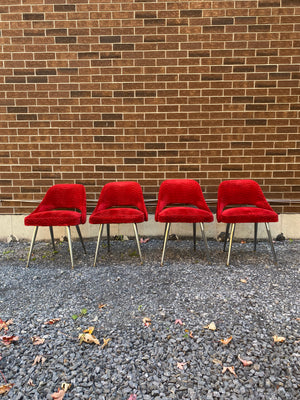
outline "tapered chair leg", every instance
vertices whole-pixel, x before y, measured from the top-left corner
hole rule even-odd
[[[193,223],[193,239],[194,247],[194,251],[196,251],[196,223]]]
[[[104,225],[102,224],[100,224],[98,236],[96,248],[94,260],[94,268],[96,265],[96,263],[98,252],[99,247],[102,235]]]
[[[79,237],[84,250],[84,253],[87,254],[85,246],[83,240],[81,233],[80,228],[77,224],[76,226],[77,232]]]
[[[273,243],[271,232],[270,230],[269,223],[265,223],[266,228],[267,232],[270,245],[274,260],[274,264],[277,265],[277,259]]]
[[[256,251],[257,239],[258,223],[254,223],[254,252]]]
[[[31,243],[29,252],[27,260],[27,264],[26,267],[29,267],[29,265],[32,253],[33,247],[35,242],[38,229],[38,227],[37,225],[34,229],[34,230]]]
[[[53,231],[53,227],[51,226],[49,226],[49,227],[51,238],[53,248],[54,252],[56,250],[55,248],[55,244]]]
[[[202,222],[199,222],[200,226],[202,237],[205,247],[205,252],[207,258],[209,254],[207,241],[205,233],[204,226]]]
[[[224,243],[223,250],[225,253],[228,237],[229,233],[230,223],[227,223],[226,225],[226,229]]]
[[[171,223],[166,223],[165,228],[164,240],[163,247],[161,262],[161,266],[163,266],[165,251],[168,238],[169,234],[170,227]]]
[[[133,223],[133,227],[135,235],[137,245],[140,258],[141,263],[143,263],[143,261],[141,251],[139,240],[137,225],[136,223]]]
[[[71,265],[72,269],[74,268],[73,255],[72,248],[71,233],[70,226],[67,226],[67,230],[68,240],[70,256],[71,261]]]
[[[226,265],[229,266],[230,258],[231,251],[233,238],[234,237],[235,225],[237,224],[233,223],[231,227],[230,239],[228,253],[227,261]]]
[[[111,225],[107,224],[107,240],[108,252],[110,252],[110,226]]]

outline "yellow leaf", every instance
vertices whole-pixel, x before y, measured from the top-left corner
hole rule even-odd
[[[13,383],[8,383],[10,384],[7,384],[0,386],[0,394],[3,394],[8,392],[14,385]]]
[[[99,340],[94,336],[92,334],[86,333],[81,333],[83,334],[79,334],[80,345],[84,342],[89,344],[94,343],[98,345],[100,344]]]
[[[65,382],[62,382],[61,387],[65,392],[70,389],[72,385],[71,383],[69,384]]]
[[[146,317],[144,319],[143,317],[143,322],[145,326],[149,327],[151,324],[151,319]]]
[[[216,326],[214,322],[211,322],[211,323],[203,328],[208,329],[214,331],[216,330]]]
[[[279,342],[281,343],[285,341],[287,339],[284,337],[282,337],[275,335],[273,337],[275,343]]]
[[[94,330],[94,327],[89,327],[89,328],[84,330],[83,332],[86,333],[92,334]]]
[[[247,280],[245,279],[241,279],[239,280],[243,283],[247,283]]]
[[[101,347],[102,349],[108,345],[108,342],[112,339],[110,338],[106,338],[108,339],[103,338],[103,343]]]
[[[230,338],[225,339],[221,339],[220,342],[224,345],[225,345],[229,344],[232,339],[232,336],[228,337]]]

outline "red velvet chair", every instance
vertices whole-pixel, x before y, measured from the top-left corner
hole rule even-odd
[[[121,182],[113,182],[105,184],[102,190],[96,207],[89,219],[90,224],[100,224],[94,262],[95,267],[104,224],[108,225],[107,226],[108,251],[110,251],[110,245],[109,238],[110,232],[109,228],[110,224],[115,224],[132,223],[134,231],[138,249],[141,262],[142,262],[142,257],[138,235],[137,224],[148,220],[148,214],[145,205],[141,186],[137,182],[125,181]]]
[[[196,223],[200,223],[200,227],[207,254],[208,254],[208,248],[203,223],[213,221],[213,215],[206,203],[200,186],[195,180],[187,179],[174,179],[170,180],[167,180],[162,183],[159,190],[158,199],[155,215],[155,221],[165,223],[165,228],[163,249],[161,261],[161,265],[163,265],[166,246],[171,223],[193,223],[194,251],[196,244]]]
[[[271,207],[267,201],[258,183],[252,180],[230,180],[220,183],[218,191],[217,216],[218,223],[219,222],[227,223],[224,246],[224,250],[225,252],[230,226],[231,225],[229,248],[226,266],[229,266],[231,250],[235,229],[236,223],[254,223],[254,251],[256,250],[257,232],[258,223],[265,223],[268,236],[275,263],[277,263],[276,257],[269,225],[269,222],[278,222],[278,215]]]
[[[53,226],[66,226],[67,228],[69,248],[72,267],[73,269],[73,258],[70,227],[75,225],[85,253],[86,252],[79,226],[79,224],[84,224],[86,221],[86,196],[85,187],[80,184],[58,184],[51,187],[46,194],[39,206],[29,215],[25,217],[24,222],[26,226],[35,226],[27,262],[27,267],[29,266],[30,260],[38,229],[39,226],[49,226],[53,248],[55,249],[53,230]]]

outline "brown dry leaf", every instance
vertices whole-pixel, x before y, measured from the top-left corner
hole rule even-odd
[[[205,328],[203,329],[208,329],[214,331],[216,330],[216,326],[214,322],[212,322],[208,325],[203,327]]]
[[[39,345],[44,343],[45,341],[45,339],[43,338],[41,338],[37,336],[33,336],[32,338],[31,336],[31,339],[33,343],[33,345]]]
[[[41,362],[42,364],[46,361],[46,357],[41,356],[43,355],[39,355],[37,356],[36,356],[32,365],[32,366],[37,364]]]
[[[230,338],[225,339],[221,339],[220,342],[224,345],[226,346],[227,345],[231,342],[232,338],[232,336],[228,337]]]
[[[62,389],[57,389],[59,390],[55,393],[51,394],[52,399],[58,400],[62,400],[66,392]]]
[[[104,308],[108,305],[106,304],[99,304],[98,307],[100,309]]]
[[[28,383],[26,383],[30,386],[35,387],[35,385],[32,380],[33,379],[29,379]]]
[[[214,358],[212,361],[214,363],[222,366],[223,365],[222,361]]]
[[[226,367],[224,366],[222,371],[223,375],[227,370],[232,374],[237,377],[237,376],[235,372],[234,366]]]
[[[151,319],[146,317],[144,319],[143,317],[143,322],[145,326],[149,327],[151,324]]]
[[[0,319],[0,332],[3,329],[7,331],[9,329],[8,326],[14,322],[12,321],[14,320],[10,319],[6,321],[2,321],[4,320]]]
[[[103,338],[103,343],[101,347],[102,349],[108,345],[108,342],[112,339],[110,338],[106,338],[108,339]]]
[[[181,369],[182,371],[184,369],[184,365],[188,364],[185,362],[179,363],[181,362],[177,362],[177,368]]]
[[[10,384],[5,384],[1,386],[0,387],[0,394],[4,394],[8,392],[14,385],[13,383],[8,383]]]
[[[56,322],[60,321],[60,318],[54,318],[50,320],[45,322],[44,324],[49,325],[55,324]]]
[[[240,355],[238,355],[239,362],[240,361],[241,361],[244,367],[245,366],[249,366],[253,364],[253,362],[249,360],[245,360],[240,357]]]
[[[98,345],[100,344],[99,340],[94,336],[92,334],[86,333],[81,333],[83,334],[79,334],[78,338],[80,341],[80,345],[84,342],[89,344],[94,343]]]
[[[247,283],[247,279],[240,279],[240,282],[245,283]]]
[[[82,332],[87,333],[88,333],[92,335],[93,331],[94,331],[94,327],[88,327],[88,329],[86,329]]]
[[[11,343],[19,340],[19,337],[17,336],[11,335],[13,336],[2,336],[1,335],[0,340],[2,340],[3,344],[7,346],[9,346]]]
[[[285,341],[286,339],[285,337],[281,337],[281,336],[274,335],[273,337],[274,341],[274,343],[279,343],[277,342],[281,343]]]

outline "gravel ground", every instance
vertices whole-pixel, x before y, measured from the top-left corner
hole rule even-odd
[[[87,255],[83,254],[80,242],[73,242],[75,268],[71,270],[67,242],[58,243],[55,254],[49,242],[37,242],[34,249],[34,258],[29,268],[25,268],[29,242],[0,243],[0,318],[4,321],[14,319],[7,331],[1,330],[1,336],[18,336],[18,340],[6,346],[0,338],[0,386],[6,382],[15,384],[3,397],[9,399],[52,399],[51,395],[65,382],[72,384],[63,400],[115,400],[140,399],[186,399],[190,400],[215,399],[269,399],[300,399],[299,274],[300,241],[274,242],[279,264],[274,267],[268,242],[258,242],[257,253],[253,253],[253,243],[234,242],[230,267],[225,266],[226,255],[222,250],[223,243],[209,240],[210,260],[205,260],[202,241],[193,252],[192,240],[175,240],[168,243],[164,267],[160,266],[162,240],[152,239],[141,246],[145,261],[141,266],[134,241],[111,240],[111,254],[103,245],[96,268],[92,267],[96,240],[86,241]],[[95,327],[93,334],[101,344],[79,342],[78,335],[91,326]],[[46,341],[36,346],[31,338],[38,336]],[[283,342],[274,343],[274,335],[286,338]],[[43,356],[45,360],[33,365],[36,356]],[[44,323],[54,318],[61,318],[58,322],[48,325]],[[240,359],[252,361],[252,365],[244,366]],[[231,337],[231,341],[226,345],[220,341]],[[213,321],[217,330],[207,329]],[[149,318],[152,323],[145,324],[144,318]],[[104,339],[110,339],[105,346]]]

